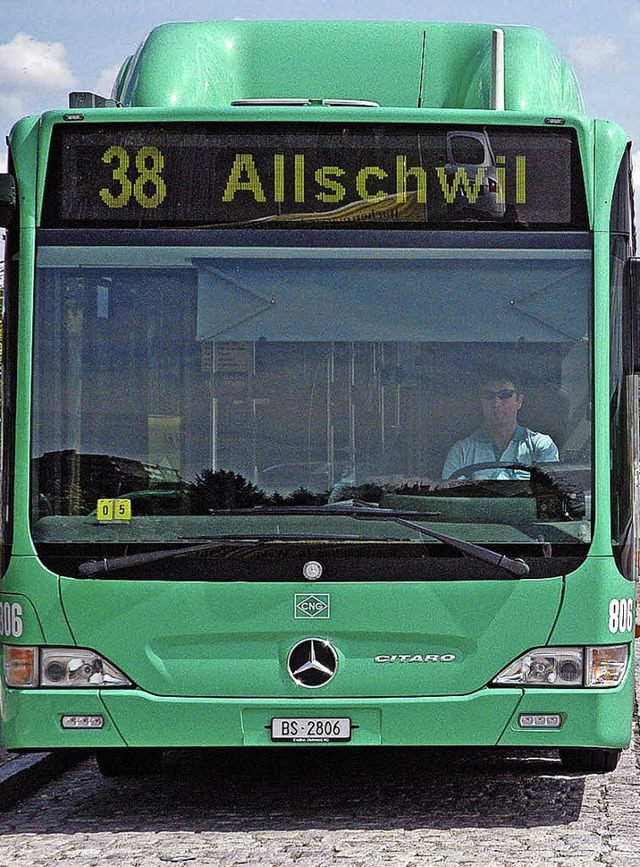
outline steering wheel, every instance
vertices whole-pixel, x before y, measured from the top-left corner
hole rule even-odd
[[[480,471],[493,469],[512,470],[518,470],[530,473],[532,468],[531,466],[518,463],[506,463],[498,461],[490,461],[471,464],[459,468],[449,475],[448,480],[453,480],[463,476],[468,476]]]

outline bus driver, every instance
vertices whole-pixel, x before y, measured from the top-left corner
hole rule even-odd
[[[517,423],[517,415],[523,404],[524,395],[517,379],[503,374],[495,374],[481,381],[479,392],[483,421],[482,427],[470,436],[455,443],[448,453],[443,469],[442,477],[447,480],[453,476],[464,477],[464,473],[456,474],[460,469],[481,463],[495,463],[532,465],[540,462],[559,461],[558,448],[550,436],[531,430]],[[468,474],[480,478],[503,479],[524,478],[525,474],[512,469],[496,467]]]

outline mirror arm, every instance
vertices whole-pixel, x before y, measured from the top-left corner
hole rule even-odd
[[[5,227],[9,226],[16,212],[16,184],[13,175],[6,173],[0,173],[0,227]]]

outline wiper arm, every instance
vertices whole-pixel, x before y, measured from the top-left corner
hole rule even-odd
[[[227,546],[254,547],[271,542],[346,541],[362,541],[363,536],[356,534],[334,534],[330,533],[314,534],[280,534],[261,534],[250,538],[230,535],[219,536],[214,539],[194,545],[184,547],[158,550],[83,562],[78,569],[79,576],[89,578],[127,568],[134,568],[184,555],[197,554]],[[367,539],[367,541],[389,541],[386,539]]]
[[[403,511],[372,507],[366,504],[361,506],[350,503],[348,505],[284,507],[260,507],[232,510],[228,509],[211,511],[215,515],[224,514],[262,515],[267,514],[292,515],[317,515],[346,516],[359,520],[382,521],[390,521],[409,528],[449,545],[467,555],[506,570],[519,577],[526,577],[530,572],[528,564],[522,559],[513,559],[497,553],[471,542],[426,528],[408,518],[425,520],[437,517],[442,513],[435,512]]]
[[[191,546],[153,551],[83,562],[79,567],[78,571],[80,577],[93,577],[100,574],[107,573],[127,568],[142,566],[151,563],[173,558],[178,556],[204,552],[231,544],[248,547],[254,547],[267,540],[258,538],[246,539],[248,538],[236,539],[225,537]]]
[[[234,510],[230,509],[211,510],[214,515],[262,515],[266,514],[293,515],[312,515],[343,516],[366,521],[391,521],[447,544],[467,555],[504,569],[519,577],[524,577],[531,572],[526,562],[520,559],[512,559],[470,542],[426,528],[409,518],[424,520],[438,517],[440,513],[434,512],[399,511],[391,509],[349,506],[260,507]],[[153,551],[83,562],[79,567],[79,576],[89,578],[127,568],[134,568],[184,555],[197,554],[231,545],[246,547],[255,547],[269,542],[323,540],[347,541],[362,540],[362,536],[341,534],[273,534],[257,535],[253,537],[219,536],[215,539],[190,546]],[[388,539],[367,539],[367,541],[393,541]]]
[[[449,545],[474,558],[502,568],[519,577],[526,577],[530,572],[528,564],[522,559],[513,559],[497,553],[471,542],[426,528],[414,521],[408,520],[397,513],[379,514],[372,510],[363,511],[359,510],[352,510],[349,515],[358,520],[380,521],[388,520],[409,528]]]

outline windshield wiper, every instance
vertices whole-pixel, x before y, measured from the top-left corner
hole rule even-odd
[[[471,557],[501,568],[519,577],[526,577],[530,572],[528,564],[520,558],[513,559],[497,553],[477,544],[426,528],[408,518],[416,518],[420,520],[427,520],[437,517],[442,513],[436,512],[402,511],[391,509],[377,508],[366,505],[362,507],[351,504],[341,506],[337,504],[333,506],[269,507],[260,507],[232,510],[212,510],[212,514],[224,514],[261,515],[268,514],[291,515],[306,514],[338,516],[347,516],[357,520],[390,521],[414,530],[448,545]]]
[[[430,519],[440,517],[442,512],[433,512],[410,510],[387,509],[383,507],[377,507],[359,500],[350,500],[342,504],[338,503],[331,505],[281,506],[259,506],[234,509],[230,508],[209,510],[209,514],[218,516],[247,515],[280,515],[287,516],[291,515],[338,516],[352,517],[356,514],[361,515],[374,515],[423,518]]]
[[[233,544],[248,547],[254,547],[264,542],[262,538],[248,538],[234,539],[230,537],[219,537],[214,540],[186,547],[166,549],[87,561],[80,564],[78,571],[80,577],[93,577],[100,574],[108,573],[126,568],[141,566],[183,555],[199,553]]]
[[[519,577],[526,577],[530,572],[528,564],[520,558],[514,559],[502,555],[476,544],[426,528],[414,521],[408,520],[397,513],[381,514],[369,511],[355,510],[349,514],[357,520],[381,521],[388,520],[411,529],[449,545],[474,558],[506,570]]]
[[[347,541],[364,541],[360,534],[336,534],[328,533],[312,534],[259,534],[252,537],[228,535],[220,536],[198,544],[175,548],[165,549],[87,561],[80,564],[78,571],[80,577],[88,578],[129,568],[134,568],[184,555],[198,554],[223,547],[256,547],[270,542]],[[367,538],[366,541],[390,541],[385,538]]]
[[[405,511],[357,505],[357,501],[341,506],[258,507],[252,508],[211,510],[212,515],[308,515],[345,516],[356,520],[375,521],[390,521],[418,532],[450,546],[473,558],[501,568],[519,577],[526,577],[530,571],[528,564],[523,560],[510,558],[468,541],[424,527],[411,518],[426,520],[438,517],[441,513],[435,512]],[[133,568],[184,555],[197,554],[227,546],[255,547],[269,542],[342,541],[400,541],[396,539],[380,538],[371,538],[354,535],[327,533],[311,534],[258,534],[252,537],[227,535],[190,546],[152,551],[88,561],[81,564],[78,571],[80,577],[92,577],[128,568]]]

